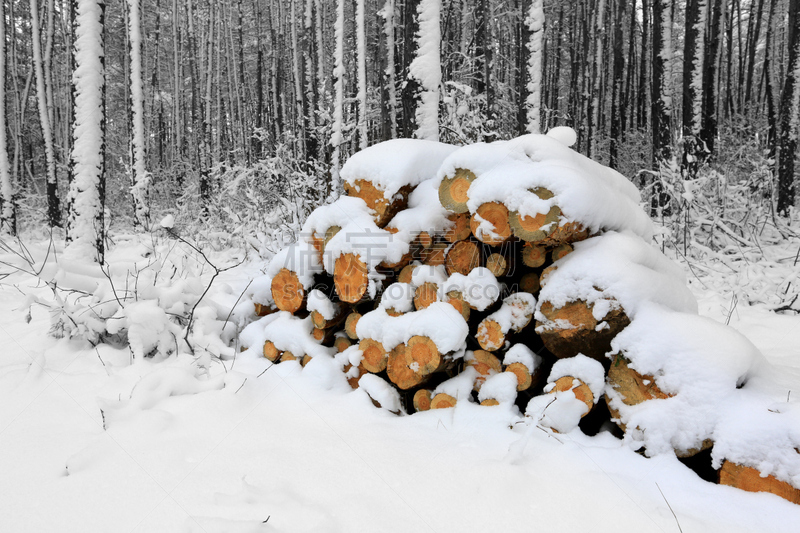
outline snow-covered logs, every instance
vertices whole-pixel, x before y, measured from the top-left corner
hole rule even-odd
[[[266,314],[242,333],[242,344],[259,347],[271,362],[295,361],[312,369],[318,356],[342,373],[338,377],[377,406],[396,414],[446,409],[468,404],[524,412],[529,422],[559,433],[613,427],[630,445],[650,455],[672,453],[684,457],[709,449],[723,483],[749,490],[767,490],[795,502],[800,479],[800,454],[785,446],[767,460],[743,445],[731,405],[742,405],[758,354],[726,327],[700,318],[682,270],[651,245],[652,225],[639,206],[639,192],[621,175],[580,155],[554,137],[533,134],[507,141],[458,148],[424,140],[394,140],[362,150],[347,162],[341,172],[347,195],[312,212],[297,243],[278,254],[267,269],[268,283],[259,282],[258,314]],[[769,427],[775,443],[792,443],[791,430]],[[753,409],[751,426],[763,428]]]

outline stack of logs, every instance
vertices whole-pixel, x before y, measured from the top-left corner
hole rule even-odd
[[[542,215],[523,216],[499,202],[484,203],[471,213],[468,207],[470,185],[478,178],[470,169],[458,168],[454,174],[443,177],[439,187],[439,202],[448,213],[449,226],[439,231],[422,231],[413,236],[408,252],[400,261],[380,264],[377,270],[384,278],[382,289],[398,282],[414,293],[411,308],[382,306],[390,318],[420,312],[441,301],[452,306],[468,328],[464,350],[442,350],[430,336],[414,335],[398,345],[386,347],[377,339],[361,334],[357,324],[364,315],[381,307],[381,287],[374,298],[369,297],[371,274],[367,261],[356,252],[339,254],[332,273],[317,273],[314,286],[329,287],[330,312],[309,308],[309,290],[291,268],[282,268],[271,280],[272,303],[255,306],[260,316],[281,310],[300,318],[311,317],[313,339],[337,353],[358,350],[361,357],[341,365],[350,386],[356,390],[363,375],[374,374],[397,392],[406,413],[452,407],[467,400],[485,406],[496,406],[504,400],[480,392],[487,379],[506,372],[515,375],[516,403],[524,413],[530,399],[540,394],[571,391],[600,422],[618,418],[609,413],[603,398],[596,398],[579,376],[562,376],[547,383],[550,368],[560,359],[583,354],[603,363],[607,382],[630,404],[668,396],[658,389],[652,376],[639,375],[622,361],[612,367],[607,356],[613,338],[630,323],[622,308],[613,308],[599,321],[589,304],[577,300],[558,307],[549,302],[537,302],[540,289],[557,266],[557,261],[573,251],[573,244],[591,237],[589,230],[555,205]],[[365,176],[344,187],[348,196],[361,199],[371,209],[375,225],[395,235],[401,229],[393,225],[396,216],[406,208],[414,187],[406,185],[388,199],[380,186]],[[467,276],[482,268],[497,280],[500,290],[490,305],[482,307],[457,290],[444,291],[434,276],[414,276],[427,266],[451,276],[457,274]],[[800,504],[800,491],[773,478],[755,478],[750,470],[726,461],[721,481],[749,490],[757,480],[757,490],[768,490]],[[464,397],[449,394],[439,386],[469,370],[474,379],[471,395]],[[263,346],[263,356],[275,363],[294,359],[305,366],[310,355],[279,350],[269,338]],[[327,244],[343,228],[335,225],[306,237],[322,260]],[[553,192],[541,187],[528,191],[543,200],[553,199]],[[544,327],[534,316],[563,327]],[[519,354],[521,344],[528,355],[509,357],[510,351]]]

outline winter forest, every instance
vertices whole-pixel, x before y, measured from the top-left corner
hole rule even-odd
[[[262,532],[430,531],[795,532],[800,521],[800,150],[800,0],[1,0],[0,19],[0,440],[0,529],[11,531]]]

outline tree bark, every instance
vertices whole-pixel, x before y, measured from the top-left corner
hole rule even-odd
[[[781,116],[778,161],[778,188],[777,211],[782,216],[789,217],[795,202],[794,165],[797,154],[797,139],[800,122],[800,91],[798,91],[798,79],[800,79],[800,2],[790,2],[788,15],[789,25],[789,57],[786,77],[781,99]]]

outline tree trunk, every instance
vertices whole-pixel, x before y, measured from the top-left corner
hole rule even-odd
[[[703,85],[705,41],[705,33],[708,9],[708,0],[688,0],[686,6],[686,19],[684,53],[683,84],[683,136],[682,140],[683,145],[681,170],[685,178],[692,179],[696,178],[697,172],[705,151],[699,140],[702,123]]]
[[[419,100],[416,107],[415,123],[417,127],[414,133],[415,138],[439,141],[439,123],[438,119],[439,105],[439,86],[441,82],[441,72],[440,51],[441,39],[440,20],[441,0],[421,0],[418,9],[418,25],[419,29],[416,50],[416,57],[409,67],[409,76],[417,80],[419,85]]]
[[[778,161],[778,188],[777,211],[782,216],[789,217],[795,201],[794,165],[797,154],[797,130],[800,123],[800,107],[798,85],[800,77],[800,2],[789,3],[789,57],[787,73],[781,99],[781,116]]]
[[[105,74],[104,47],[105,0],[74,0],[76,9],[75,67],[74,79],[75,87],[75,113],[73,125],[74,146],[72,156],[74,175],[68,193],[67,249],[84,258],[91,257],[98,263],[103,263],[105,230],[104,221],[105,181]]]
[[[149,180],[149,175],[146,168],[144,117],[144,87],[142,77],[141,0],[128,0],[128,27],[130,61],[129,66],[130,100],[129,105],[130,125],[129,140],[129,157],[131,190],[134,212],[134,228],[145,229],[149,226],[149,204],[148,200]]]
[[[533,0],[528,16],[525,22],[531,38],[526,45],[529,53],[528,66],[528,77],[526,105],[527,111],[527,124],[526,131],[530,133],[541,133],[542,73],[544,33],[544,13],[543,0]]]
[[[618,156],[619,144],[621,140],[622,130],[624,126],[623,114],[622,91],[623,78],[625,70],[623,51],[623,23],[625,16],[626,0],[617,0],[617,6],[616,19],[614,24],[613,65],[613,80],[611,114],[611,125],[609,151],[609,166],[615,169],[619,167]]]
[[[384,53],[385,60],[382,73],[382,140],[388,140],[397,137],[396,106],[395,67],[395,41],[394,37],[395,11],[395,0],[387,0],[379,14],[384,20],[383,32],[385,37]]]
[[[0,234],[16,235],[16,214],[6,140],[7,120],[6,107],[5,82],[7,78],[6,63],[6,38],[5,34],[6,14],[5,3],[0,3],[0,75],[4,81],[0,85]]]
[[[717,134],[719,81],[722,53],[721,45],[724,33],[725,24],[724,20],[727,0],[710,0],[711,21],[706,39],[706,58],[703,76],[703,91],[702,120],[700,134],[700,140],[704,144],[708,157],[713,157],[715,150],[715,142]]]
[[[344,96],[344,77],[345,73],[344,66],[344,0],[337,0],[337,12],[335,32],[336,46],[334,59],[335,63],[333,74],[335,78],[334,86],[335,98],[333,114],[333,121],[330,144],[333,148],[331,167],[331,191],[333,200],[338,197],[341,186],[341,181],[339,177],[341,145],[343,141],[343,118]]]

